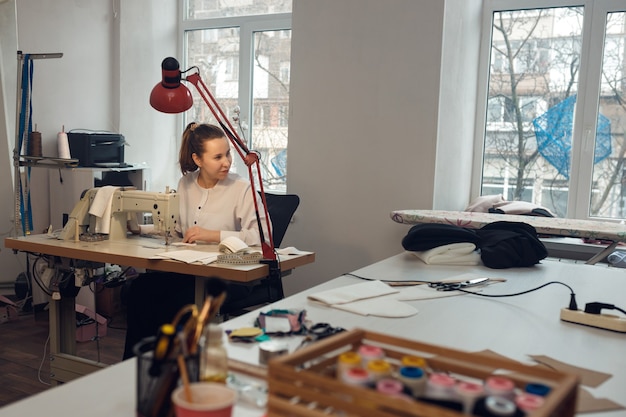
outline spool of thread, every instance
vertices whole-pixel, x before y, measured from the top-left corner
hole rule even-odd
[[[358,353],[362,359],[362,366],[367,367],[368,362],[372,360],[383,359],[385,356],[383,349],[379,347],[370,345],[364,345],[359,346]]]
[[[513,400],[515,393],[515,386],[514,382],[510,379],[505,377],[499,376],[491,376],[485,380],[485,390],[488,395],[492,395],[509,399]]]
[[[402,357],[401,362],[402,366],[409,367],[415,367],[423,369],[426,369],[426,364],[427,366],[425,359],[421,357],[408,355],[406,355]]]
[[[357,386],[361,386],[365,387],[371,382],[369,373],[365,370],[361,368],[351,368],[341,375],[341,381],[349,385]]]
[[[550,387],[547,385],[539,383],[528,383],[525,388],[525,391],[529,393],[541,396],[547,396],[550,391]]]
[[[361,358],[359,354],[355,352],[350,351],[342,353],[338,358],[337,363],[337,370],[336,374],[338,379],[341,379],[343,374],[350,369],[356,368],[361,366]]]
[[[67,134],[65,132],[63,127],[62,131],[57,134],[58,157],[62,159],[70,159],[71,157],[69,146],[69,142]]]
[[[370,378],[375,382],[387,377],[390,376],[392,370],[390,363],[383,359],[375,359],[370,361],[369,361],[366,368],[370,375]]]
[[[500,397],[494,396],[490,396],[485,399],[485,405],[487,412],[492,413],[489,415],[494,416],[502,417],[509,416],[514,416],[516,412],[516,407],[514,403],[508,399]]]
[[[415,397],[419,397],[423,394],[426,383],[426,376],[422,368],[409,366],[405,366],[400,368],[398,378],[405,386],[411,390],[411,394]]]
[[[457,396],[463,404],[463,410],[465,414],[472,414],[472,411],[477,400],[484,395],[484,390],[483,386],[484,385],[466,381],[460,381],[455,387]]]
[[[520,393],[515,399],[515,403],[519,409],[525,412],[530,412],[536,410],[540,408],[544,405],[545,401],[544,397],[535,394],[525,393]]]
[[[29,139],[27,153],[29,156],[38,157],[42,157],[42,139],[41,132],[36,131],[32,131],[29,135]]]
[[[383,378],[377,382],[376,387],[377,391],[383,394],[388,395],[400,395],[403,391],[403,386],[401,382],[397,380],[388,378]]]
[[[425,396],[429,398],[438,399],[456,399],[455,391],[456,379],[444,373],[431,373],[428,378],[425,391]]]

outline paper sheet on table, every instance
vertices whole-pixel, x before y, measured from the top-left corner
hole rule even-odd
[[[182,262],[189,263],[196,263],[209,264],[216,261],[220,253],[218,252],[209,252],[193,250],[178,250],[174,251],[169,251],[160,253],[155,256],[161,258],[177,260]]]

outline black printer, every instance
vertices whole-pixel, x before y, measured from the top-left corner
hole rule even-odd
[[[67,133],[71,157],[79,160],[79,166],[88,167],[125,167],[124,154],[125,139],[123,135],[117,133],[97,131],[73,130]]]

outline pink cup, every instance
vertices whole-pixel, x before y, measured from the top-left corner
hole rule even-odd
[[[185,390],[183,386],[176,388],[173,392],[171,397],[173,402],[177,417],[231,417],[233,405],[236,401],[237,396],[235,391],[222,384],[211,382],[199,382],[195,383],[191,383],[189,387],[191,392],[191,402],[186,400]]]

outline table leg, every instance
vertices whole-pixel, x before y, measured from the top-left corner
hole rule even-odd
[[[587,261],[586,260],[586,264],[593,265],[600,261],[606,257],[615,250],[615,249],[619,242],[615,241],[602,250]]]
[[[63,353],[71,355],[75,355],[76,351],[76,333],[75,326],[70,325],[76,322],[75,309],[75,299],[71,297],[64,297],[59,300],[52,300],[49,304],[49,325],[50,347],[51,373],[51,378],[54,384],[58,383],[54,370],[55,366],[54,362],[57,355]]]
[[[195,276],[195,303],[198,307],[198,309],[201,309],[204,303],[206,297],[205,290],[205,282],[206,278],[199,276]]]

